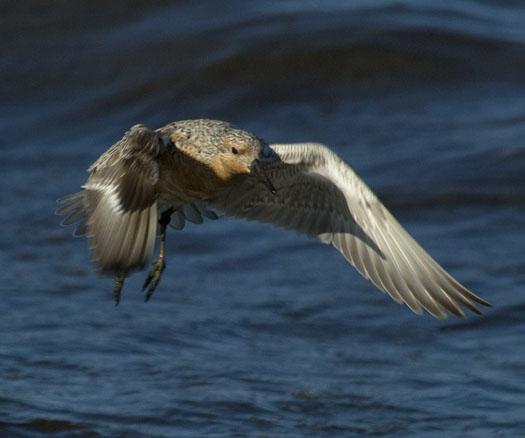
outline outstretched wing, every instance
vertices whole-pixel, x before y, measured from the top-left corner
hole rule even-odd
[[[223,192],[212,204],[228,215],[266,222],[318,238],[323,242],[333,244],[358,271],[399,303],[406,303],[412,311],[419,314],[424,309],[437,318],[447,317],[447,311],[459,316],[465,316],[460,304],[479,314],[476,304],[489,305],[485,301],[468,290],[447,273],[403,228],[356,173],[334,153],[323,145],[312,143],[272,145],[269,156],[261,162],[262,170],[269,178],[277,190],[275,195],[255,176],[247,177],[242,183]]]
[[[156,158],[164,151],[165,145],[159,134],[141,125],[135,125],[88,169],[91,173],[83,188],[83,192],[63,198],[65,206],[57,211],[68,215],[63,223],[69,223],[80,219],[80,234],[85,227],[89,240],[94,261],[102,272],[127,272],[133,269],[142,267],[151,255],[155,242],[157,223],[157,207],[155,186],[160,176]]]

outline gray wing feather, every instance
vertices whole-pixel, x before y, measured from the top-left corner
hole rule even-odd
[[[335,154],[323,145],[312,143],[285,145],[271,145],[272,152],[262,163],[263,170],[277,189],[275,196],[255,177],[248,177],[240,184],[227,190],[213,201],[213,205],[226,214],[270,223],[308,235],[318,237],[323,243],[331,243],[365,277],[381,290],[387,292],[397,303],[404,303],[413,311],[419,314],[424,310],[438,318],[447,317],[447,311],[463,318],[462,305],[475,313],[480,313],[475,304],[489,304],[468,290],[447,273],[403,228],[356,173]]]
[[[183,213],[186,219],[187,220],[195,224],[201,224],[203,221],[202,215],[195,205],[192,203],[188,203],[183,206]]]
[[[185,224],[185,218],[184,214],[181,210],[177,210],[172,214],[171,219],[169,225],[173,228],[177,230],[181,230],[184,228]]]
[[[210,209],[206,202],[198,201],[197,202],[187,203],[173,213],[171,217],[170,226],[177,230],[181,230],[185,227],[186,220],[196,224],[202,224],[204,220],[204,217],[213,220],[218,219],[218,215]]]
[[[132,269],[141,268],[152,253],[155,241],[157,222],[157,207],[155,203],[142,210],[116,212],[113,208],[112,202],[104,192],[87,190],[87,196],[90,207],[94,207],[88,219],[88,236],[90,240],[92,254],[95,264],[104,272],[127,272]]]
[[[89,168],[91,174],[83,187],[85,191],[62,198],[62,206],[56,211],[60,214],[65,214],[64,225],[80,220],[76,233],[86,233],[90,241],[91,250],[94,261],[102,272],[126,272],[143,266],[150,256],[154,248],[157,225],[157,204],[155,187],[159,177],[159,171],[157,161],[158,155],[163,152],[165,145],[158,134],[141,125],[137,125],[133,127]]]
[[[193,203],[193,204],[198,211],[199,211],[201,215],[211,220],[217,220],[218,216],[215,212],[211,210],[208,204],[204,202],[203,202],[198,201]]]

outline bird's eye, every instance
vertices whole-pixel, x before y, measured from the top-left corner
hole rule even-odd
[[[232,147],[231,150],[232,154],[236,155],[238,154],[238,150],[234,147]]]

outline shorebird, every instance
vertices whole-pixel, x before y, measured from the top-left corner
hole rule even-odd
[[[165,266],[165,242],[167,224],[181,230],[186,220],[202,224],[203,218],[218,219],[217,212],[230,216],[266,222],[310,236],[332,245],[366,278],[399,303],[404,303],[418,315],[424,310],[437,318],[444,318],[450,313],[460,317],[465,317],[463,307],[479,315],[478,305],[490,306],[487,302],[473,293],[448,274],[404,229],[357,174],[330,149],[320,143],[268,144],[256,136],[222,121],[200,119],[174,122],[156,130],[140,125],[133,126],[88,169],[89,176],[81,191],[59,199],[60,207],[56,213],[66,215],[63,225],[79,222],[74,235],[88,235],[92,257],[100,272],[115,274],[113,296],[118,305],[125,277],[132,271],[143,267],[152,255],[158,235],[159,255],[152,265],[143,287],[146,301],[151,297],[158,284]]]

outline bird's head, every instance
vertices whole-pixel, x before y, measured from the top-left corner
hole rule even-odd
[[[275,193],[275,188],[266,174],[260,160],[266,155],[268,147],[263,141],[251,133],[229,126],[219,138],[217,145],[219,152],[211,162],[211,166],[217,176],[223,180],[234,180],[239,177],[252,174],[258,177],[269,189],[273,193]]]
[[[226,187],[236,183],[240,178],[252,175],[258,177],[274,194],[275,190],[266,173],[261,161],[269,156],[270,149],[266,143],[249,132],[236,128],[226,122],[214,120],[198,119],[177,122],[163,129],[169,141],[173,142],[177,148],[193,159],[201,163],[214,174],[218,186]]]
[[[248,132],[233,128],[229,128],[219,137],[216,145],[218,152],[215,159],[212,163],[212,167],[216,170],[218,175],[222,175],[227,178],[234,177],[238,175],[246,175],[252,173],[254,164],[259,157],[262,145],[259,139]]]

